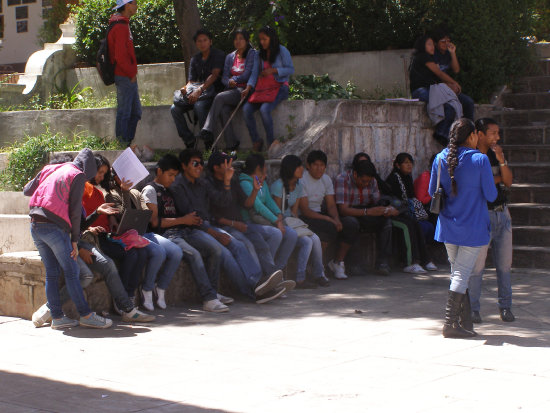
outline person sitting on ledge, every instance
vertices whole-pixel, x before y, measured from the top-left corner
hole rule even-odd
[[[380,199],[380,192],[375,178],[376,170],[371,161],[364,160],[355,163],[352,170],[337,177],[335,181],[335,201],[341,217],[350,217],[354,220],[353,233],[349,235],[351,239],[356,239],[360,230],[377,233],[377,248],[376,271],[382,275],[389,275],[390,269],[388,262],[392,252],[392,223],[390,217],[398,215],[398,211],[392,206],[378,206],[377,204]]]

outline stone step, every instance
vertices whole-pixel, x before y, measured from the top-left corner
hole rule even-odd
[[[520,203],[516,204],[511,204],[508,206],[510,211],[513,224],[519,226],[546,226],[550,225],[550,204],[524,203]]]
[[[514,182],[519,183],[548,183],[550,176],[550,162],[541,162],[535,163],[523,162],[521,163],[517,162],[509,163],[509,165],[512,170],[514,177]]]
[[[525,268],[550,269],[550,247],[529,246],[513,245],[513,267]]]
[[[501,141],[502,145],[535,145],[550,144],[550,125],[538,125],[536,126],[514,126],[502,127],[500,131]]]
[[[515,93],[507,94],[503,95],[503,99],[505,107],[511,107],[517,109],[550,109],[550,93],[547,91],[544,92],[524,93]]]
[[[546,247],[550,246],[550,226],[513,226],[513,244],[517,246],[535,246]]]
[[[542,58],[544,59],[539,59],[539,66],[543,75],[548,76],[550,75],[550,58]]]
[[[542,127],[550,125],[550,109],[514,109],[510,110],[495,111],[491,115],[499,124],[503,128],[514,126],[537,126]]]
[[[513,203],[538,203],[543,204],[547,203],[550,204],[550,184],[542,183],[540,184],[514,183],[511,188],[510,197],[510,201]]]
[[[525,77],[518,80],[514,87],[514,92],[519,93],[547,92],[550,91],[550,76],[534,76],[532,77]]]
[[[0,254],[21,251],[28,251],[36,249],[30,233],[30,218],[28,215],[18,214],[0,214]]]
[[[543,145],[545,144],[537,145],[536,144],[530,145],[520,145],[522,144],[513,145],[503,144],[502,146],[506,159],[510,162],[550,162],[550,145]]]

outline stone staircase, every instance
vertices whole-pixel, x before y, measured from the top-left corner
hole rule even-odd
[[[503,96],[506,109],[495,113],[495,118],[501,127],[501,143],[514,176],[514,183],[511,190],[510,209],[513,225],[513,267],[518,268],[527,268],[550,269],[550,58],[544,58],[540,60],[542,75],[520,79],[514,87],[514,92]]]

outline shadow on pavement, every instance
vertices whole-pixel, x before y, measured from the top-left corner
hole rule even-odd
[[[0,393],[0,412],[77,412],[81,413],[94,412],[142,412],[169,413],[174,412],[213,413],[224,412],[221,410],[204,408],[199,406],[115,391],[104,388],[90,387],[57,381],[16,373],[0,371],[0,381],[2,389]]]

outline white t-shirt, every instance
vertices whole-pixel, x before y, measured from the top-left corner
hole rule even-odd
[[[326,173],[319,179],[315,179],[311,177],[308,171],[305,171],[300,181],[303,189],[303,196],[307,196],[309,208],[313,211],[317,212],[321,212],[321,206],[326,195],[335,195],[334,188],[331,178]]]
[[[157,195],[156,189],[151,185],[146,185],[143,189],[141,193],[145,203],[153,204],[157,205],[158,204]]]

